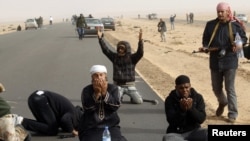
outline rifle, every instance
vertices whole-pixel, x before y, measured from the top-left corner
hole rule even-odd
[[[220,50],[218,49],[220,48],[211,47],[209,48],[204,48],[206,49],[202,48],[204,49],[200,49],[197,51],[194,50],[192,53],[206,53],[216,51]]]

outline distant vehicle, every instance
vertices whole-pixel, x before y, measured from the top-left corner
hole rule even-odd
[[[155,13],[150,13],[152,14],[148,14],[147,17],[149,20],[156,19],[157,19],[157,14]]]
[[[101,18],[101,20],[103,24],[105,29],[113,29],[111,30],[115,31],[115,22],[113,18],[108,17],[106,18]]]
[[[97,30],[99,29],[103,34],[104,32],[104,26],[100,19],[94,18],[89,18],[85,17],[85,20],[87,25],[84,30],[84,36],[87,35],[97,35]]]
[[[243,22],[246,23],[248,22],[248,18],[246,14],[236,14],[236,18],[237,18]]]
[[[25,30],[32,29],[37,29],[38,27],[38,25],[35,19],[27,19],[25,22]]]

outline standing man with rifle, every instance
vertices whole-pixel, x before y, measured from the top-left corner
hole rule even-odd
[[[234,123],[238,115],[237,100],[235,89],[235,81],[236,73],[238,66],[238,60],[237,51],[243,47],[241,46],[246,44],[247,40],[246,34],[244,30],[244,26],[233,16],[230,7],[228,3],[221,2],[217,6],[217,18],[213,20],[207,22],[203,35],[202,41],[203,47],[198,50],[204,52],[209,52],[209,63],[211,75],[212,87],[214,93],[218,101],[219,105],[216,111],[216,116],[220,117],[223,114],[225,106],[229,105],[228,106],[228,122]],[[234,41],[236,34],[240,35],[242,42],[240,46]],[[223,90],[223,80],[225,85],[226,95]]]

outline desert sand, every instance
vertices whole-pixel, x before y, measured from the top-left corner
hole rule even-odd
[[[206,105],[207,119],[203,125],[206,126],[209,124],[231,124],[226,122],[227,118],[227,107],[226,107],[222,117],[215,117],[215,111],[218,105],[217,101],[212,91],[208,58],[208,54],[200,53],[193,54],[192,52],[200,47],[201,47],[202,35],[205,25],[200,23],[196,23],[197,16],[192,25],[185,22],[175,22],[175,30],[171,30],[169,20],[168,18],[164,18],[168,28],[166,42],[160,42],[160,34],[157,30],[157,26],[159,19],[154,20],[130,18],[116,19],[117,22],[116,31],[105,31],[105,35],[104,38],[111,42],[114,47],[119,40],[125,40],[130,42],[133,50],[137,50],[138,36],[139,30],[141,27],[143,31],[143,35],[145,51],[143,59],[138,64],[136,68],[137,71],[159,96],[164,100],[171,90],[174,89],[174,81],[177,76],[181,74],[184,74],[189,76],[191,80],[191,84],[197,91],[203,95]],[[238,104],[239,116],[234,124],[250,124],[250,105],[248,99],[248,93],[250,90],[250,63],[245,59],[240,59],[239,63],[239,67],[235,82]],[[10,33],[15,31],[14,28],[17,27],[18,23],[14,24],[0,25],[0,34]],[[210,17],[201,16],[200,20],[208,20]],[[247,29],[247,36],[249,37],[250,33]]]

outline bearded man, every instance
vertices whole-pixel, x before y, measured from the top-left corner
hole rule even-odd
[[[239,34],[241,38],[243,47],[246,43],[247,39],[243,24],[237,20],[232,14],[231,9],[228,3],[222,2],[217,5],[216,9],[217,13],[217,18],[213,20],[207,22],[204,30],[203,35],[202,41],[203,47],[198,49],[201,51],[207,52],[211,49],[209,56],[209,65],[211,74],[212,88],[215,95],[218,101],[219,105],[216,111],[216,116],[220,117],[223,114],[225,106],[229,105],[228,106],[228,122],[235,122],[238,115],[237,98],[235,90],[235,81],[236,73],[238,66],[238,58],[237,53],[242,47],[235,44],[234,40],[236,35]],[[223,80],[225,85],[226,95],[223,90]]]

